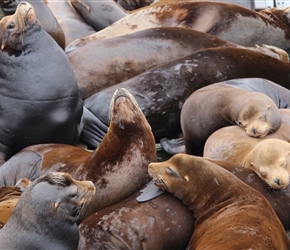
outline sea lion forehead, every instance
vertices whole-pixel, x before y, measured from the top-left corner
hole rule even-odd
[[[73,181],[72,177],[68,174],[66,173],[56,172],[52,172],[43,176],[43,178],[40,178],[40,182],[43,181],[45,181],[52,185],[59,185],[64,187],[67,186],[71,185]]]

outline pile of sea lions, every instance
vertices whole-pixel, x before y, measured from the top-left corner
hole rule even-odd
[[[164,0],[54,1],[0,1],[3,17],[0,22],[0,162],[0,249],[229,249],[290,249],[290,241],[286,234],[290,227],[290,136],[290,65],[288,53],[290,46],[289,8],[274,8],[257,11],[230,3],[186,0],[169,1]]]

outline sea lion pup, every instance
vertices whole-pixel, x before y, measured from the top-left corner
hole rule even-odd
[[[67,55],[75,74],[81,93],[83,100],[103,89],[131,78],[149,69],[190,54],[201,49],[213,47],[234,47],[243,48],[259,52],[282,60],[289,61],[287,53],[283,50],[276,48],[267,46],[251,47],[245,47],[228,42],[206,33],[198,31],[175,27],[162,27],[158,28],[153,28],[135,32],[130,34],[100,41],[95,41],[87,44],[72,51],[66,50]]]
[[[148,70],[132,78],[120,83],[102,90],[88,98],[83,102],[88,112],[84,118],[84,126],[81,136],[81,140],[87,145],[92,148],[96,148],[102,139],[99,135],[106,133],[108,125],[107,119],[109,110],[109,101],[112,94],[118,87],[123,87],[129,90],[135,97],[152,128],[153,133],[157,142],[162,138],[167,137],[171,138],[177,135],[181,132],[180,123],[180,111],[185,101],[191,93],[202,87],[214,83],[231,79],[255,77],[264,78],[272,81],[286,88],[290,89],[290,63],[279,60],[253,51],[238,48],[226,47],[228,48],[218,47],[199,50],[189,55]]]
[[[75,145],[78,141],[82,123],[83,104],[73,71],[65,53],[42,27],[37,18],[33,6],[26,2],[21,2],[18,6],[14,15],[3,17],[0,22],[0,42],[1,46],[0,55],[0,93],[1,97],[0,124],[0,144],[1,160],[5,161],[14,154],[28,145],[43,143],[63,143]]]
[[[167,161],[151,163],[148,167],[148,172],[153,179],[156,186],[171,193],[185,203],[194,214],[196,220],[194,231],[187,248],[199,250],[204,249],[290,249],[290,242],[280,221],[270,204],[261,194],[241,181],[235,176],[216,164],[207,161],[202,158],[185,154],[176,154]]]
[[[110,26],[87,37],[78,39],[67,46],[67,48],[76,46],[77,47],[81,46],[93,40],[106,39],[116,36],[119,36],[146,29],[156,27],[163,27],[167,26],[188,28],[211,34],[228,41],[245,46],[252,46],[264,44],[273,45],[285,50],[290,47],[290,43],[289,39],[290,35],[288,25],[279,20],[274,20],[268,17],[250,9],[241,6],[228,3],[216,2],[199,2],[194,2],[168,3],[147,6],[142,8],[119,20]]]
[[[58,144],[43,144],[31,146],[26,148],[15,155],[0,167],[0,186],[13,184],[19,178],[25,177],[32,180],[38,177],[39,175],[53,171],[68,172],[76,179],[80,180],[87,179],[93,181],[98,191],[86,205],[79,219],[80,221],[89,215],[105,207],[113,204],[122,200],[137,190],[148,182],[149,178],[147,167],[151,161],[156,161],[156,149],[154,137],[152,133],[151,128],[133,96],[126,89],[118,89],[111,98],[110,113],[110,125],[107,133],[98,148],[92,152],[81,148],[68,145]]]
[[[65,42],[66,44],[64,33],[56,18],[49,8],[48,7],[45,1],[41,0],[33,1],[35,0],[29,0],[25,2],[27,2],[31,4],[34,7],[37,18],[42,25],[45,31],[53,37],[53,38],[59,45],[62,49],[65,49]],[[18,5],[21,1],[15,0],[10,0],[8,1],[4,0],[0,0],[0,6],[4,16],[14,15]]]
[[[0,215],[1,213],[0,220],[0,229],[4,226],[10,217],[14,208],[17,203],[20,196],[26,187],[30,184],[29,180],[25,178],[21,178],[16,184],[15,186],[8,186],[0,187]]]
[[[124,249],[130,250],[153,249],[185,249],[191,237],[194,228],[194,218],[192,212],[177,198],[167,192],[149,201],[139,203],[136,199],[143,190],[139,190],[129,197],[111,206],[98,211],[87,218],[79,224],[80,238],[78,249]]]
[[[75,181],[68,173],[52,172],[38,178],[34,181],[25,189],[20,197],[11,217],[0,231],[0,248],[3,249],[64,249],[77,249],[79,238],[79,231],[76,222],[85,204],[92,196],[95,192],[96,188],[91,181]]]
[[[264,94],[257,92],[253,92],[228,85],[220,83],[216,83],[197,90],[191,94],[184,104],[181,110],[180,121],[185,143],[185,148],[187,153],[202,156],[204,145],[209,136],[218,129],[230,125],[236,124],[243,128],[248,136],[260,138],[276,131],[281,126],[281,117],[278,108],[271,98]]]

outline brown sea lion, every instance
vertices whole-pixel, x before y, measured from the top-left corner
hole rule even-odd
[[[281,21],[290,27],[290,18],[289,20],[290,14],[290,7],[288,6],[282,7],[276,7],[264,9],[260,10],[259,13],[269,17],[269,18],[275,20],[273,21],[279,20]]]
[[[96,189],[91,181],[76,181],[67,173],[52,172],[42,176],[31,183],[22,193],[12,215],[4,226],[0,231],[0,249],[54,249],[77,249],[79,238],[79,231],[76,222],[86,202],[90,200]]]
[[[202,156],[204,145],[208,137],[216,130],[223,127],[235,124],[244,129],[246,134],[251,137],[261,138],[276,131],[281,126],[281,117],[278,108],[272,99],[263,93],[253,92],[221,83],[216,83],[197,90],[190,95],[183,105],[181,110],[180,121],[185,143],[185,148],[187,153]]]
[[[205,33],[189,29],[173,27],[163,27],[159,28],[154,28],[141,31],[126,35],[100,41],[95,41],[78,48],[72,51],[66,51],[70,62],[74,71],[83,100],[95,93],[105,88],[124,81],[149,69],[163,64],[167,62],[190,54],[197,50],[212,47],[236,47],[245,48],[245,47],[234,44]],[[272,47],[260,46],[262,47],[246,47],[248,49],[260,52],[282,60],[289,61],[288,55],[285,51]]]
[[[67,1],[68,0],[60,0],[56,1],[52,0],[47,0],[47,5],[57,20],[60,26],[63,31],[65,38],[65,45],[67,45],[77,39],[83,37],[88,36],[96,32],[92,27],[85,22],[79,14]]]
[[[103,209],[93,214],[87,218],[79,225],[80,237],[79,245],[78,249],[132,249],[136,250],[143,249],[185,249],[193,231],[194,223],[193,213],[178,199],[167,192],[150,201],[140,203],[136,199],[141,191],[139,190],[129,197],[112,206]]]
[[[0,167],[0,186],[9,185],[19,178],[25,177],[32,180],[45,173],[53,171],[68,172],[76,179],[80,180],[87,179],[93,181],[98,191],[86,205],[80,219],[81,220],[96,211],[120,201],[134,192],[148,182],[149,178],[147,171],[147,167],[150,162],[156,160],[156,150],[155,141],[152,133],[151,128],[133,96],[129,92],[124,89],[118,89],[112,98],[110,111],[111,117],[110,127],[102,142],[97,149],[93,152],[77,147],[67,145],[51,144],[41,144],[28,147],[18,153]]]
[[[193,234],[186,249],[285,249],[290,249],[290,242],[280,221],[270,204],[261,194],[241,181],[235,176],[216,164],[206,161],[202,158],[185,154],[176,154],[167,161],[158,163],[151,163],[148,168],[149,173],[158,187],[171,193],[185,203],[194,214],[196,220]]]
[[[241,6],[228,3],[216,2],[182,2],[178,3],[152,5],[145,7],[117,21],[112,25],[96,33],[84,38],[81,38],[68,45],[68,47],[79,47],[93,40],[107,39],[115,36],[119,36],[146,29],[156,27],[163,27],[168,26],[188,28],[211,34],[228,41],[245,46],[252,46],[264,44],[273,45],[286,50],[290,47],[290,31],[288,25],[279,20],[274,20],[268,17],[250,9]]]
[[[113,0],[96,0],[92,1],[88,0],[68,0],[71,4],[88,24],[94,28],[97,31],[101,30],[107,27],[126,16],[129,14],[119,5]]]
[[[93,95],[85,100],[84,105],[87,109],[88,113],[84,118],[84,126],[81,136],[81,140],[91,147],[95,149],[102,139],[99,135],[106,132],[108,125],[107,118],[109,110],[109,101],[112,94],[118,87],[123,87],[129,90],[135,97],[152,128],[153,133],[157,143],[161,138],[177,136],[181,131],[180,124],[180,111],[185,101],[191,93],[202,87],[214,83],[231,79],[255,77],[264,78],[272,81],[290,90],[290,63],[279,60],[256,52],[238,48],[219,48],[210,48],[197,51],[192,54],[151,69],[121,83],[104,89]]]
[[[38,21],[32,5],[26,2],[22,2],[18,6],[14,15],[3,17],[0,22],[0,43],[1,47],[0,54],[0,93],[1,97],[0,122],[0,151],[1,157],[0,161],[4,161],[20,150],[29,145],[44,143],[62,143],[75,145],[77,143],[82,123],[83,104],[73,71],[65,53],[55,42]]]
[[[26,187],[30,184],[29,180],[25,178],[21,178],[16,184],[15,186],[6,186],[0,187],[0,215],[1,213],[0,220],[0,229],[3,227],[11,216],[15,206],[17,203],[20,196]]]
[[[53,13],[51,11],[48,7],[45,1],[41,0],[29,0],[25,2],[27,2],[31,4],[34,7],[37,18],[42,25],[45,31],[52,36],[57,43],[58,43],[61,48],[65,49],[65,43],[66,45],[65,36],[62,29]],[[18,5],[21,1],[15,0],[0,0],[0,6],[5,17],[6,16],[13,15],[15,12]]]

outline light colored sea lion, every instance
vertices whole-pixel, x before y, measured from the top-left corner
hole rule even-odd
[[[0,186],[7,185],[14,185],[15,180],[25,177],[32,180],[43,174],[53,171],[68,172],[76,179],[81,180],[85,179],[93,181],[98,191],[86,205],[79,219],[80,221],[89,215],[99,210],[122,200],[137,190],[149,181],[149,176],[147,170],[148,164],[152,161],[156,161],[156,149],[154,137],[152,133],[151,128],[133,96],[129,92],[124,89],[118,89],[111,98],[110,117],[111,122],[107,133],[98,148],[94,151],[89,151],[81,148],[68,145],[58,144],[43,144],[31,146],[26,148],[15,155],[0,167]]]
[[[272,81],[290,90],[290,63],[279,60],[256,52],[238,48],[219,48],[210,48],[197,51],[187,56],[148,70],[138,75],[119,84],[104,89],[93,95],[85,100],[84,105],[88,110],[88,114],[84,119],[84,127],[82,131],[81,138],[86,144],[95,149],[103,138],[98,135],[106,132],[108,125],[107,119],[109,110],[109,101],[114,91],[119,87],[123,87],[129,90],[135,97],[152,128],[157,143],[162,138],[167,137],[171,138],[177,135],[181,132],[180,123],[180,111],[185,101],[191,93],[202,87],[214,83],[231,79],[255,77],[264,78]]]
[[[96,189],[91,181],[76,181],[67,173],[53,172],[42,176],[31,183],[23,192],[20,197],[11,217],[0,231],[0,249],[54,249],[77,249],[79,238],[79,231],[76,222],[85,204],[92,196]]]
[[[205,144],[203,156],[209,159],[221,160],[233,163],[238,167],[245,167],[253,170],[271,187],[277,189],[285,188],[289,183],[288,154],[288,150],[290,138],[289,136],[290,132],[290,109],[282,109],[280,110],[282,121],[280,128],[275,132],[266,136],[261,139],[247,137],[244,132],[238,126],[231,126],[222,128],[213,133],[207,140]],[[266,150],[267,146],[269,148],[268,153]],[[260,143],[265,140],[268,142]],[[280,139],[278,140],[269,140],[271,139]],[[268,156],[263,155],[263,154],[267,154]]]
[[[261,46],[259,47],[245,47],[234,44],[218,38],[209,34],[189,29],[173,27],[163,27],[159,28],[154,28],[141,31],[126,35],[100,41],[95,41],[78,48],[72,51],[66,51],[70,62],[76,76],[83,100],[87,98],[93,94],[105,88],[124,81],[137,75],[149,69],[190,54],[197,50],[212,47],[233,47],[244,48],[260,52],[278,59],[289,61],[288,55],[285,51],[272,47]]]
[[[249,91],[221,83],[216,83],[197,90],[190,95],[183,105],[181,110],[180,121],[185,143],[185,148],[187,153],[195,155],[202,155],[204,145],[208,137],[216,130],[223,127],[235,124],[243,128],[248,136],[260,138],[276,131],[281,126],[281,117],[278,108],[272,99],[263,93]]]
[[[37,18],[42,25],[45,31],[52,36],[57,43],[58,43],[61,48],[65,49],[65,43],[66,45],[65,37],[63,31],[56,18],[49,8],[48,7],[45,1],[41,0],[28,0],[27,2],[29,3],[34,7]],[[6,16],[13,15],[15,12],[18,5],[21,1],[15,0],[0,0],[0,6],[5,17]]]
[[[93,40],[107,39],[115,36],[119,36],[146,29],[156,27],[161,27],[170,26],[187,28],[196,30],[214,35],[222,39],[244,46],[252,46],[264,44],[273,45],[286,50],[290,47],[290,31],[288,25],[279,20],[274,20],[257,12],[241,6],[228,3],[216,2],[183,2],[179,3],[170,3],[166,4],[150,5],[139,10],[117,21],[110,26],[96,33],[84,38],[81,38],[68,45],[69,48],[74,47],[79,47]]]
[[[193,212],[196,219],[194,231],[187,247],[187,249],[279,249],[290,249],[290,242],[280,221],[270,204],[261,194],[241,181],[235,176],[217,165],[202,158],[185,154],[176,154],[167,161],[151,163],[148,168],[149,173],[158,187],[171,193],[185,203]]]
[[[0,161],[4,161],[20,150],[29,145],[44,143],[62,143],[75,145],[78,140],[82,122],[83,103],[79,91],[73,71],[65,53],[39,23],[33,8],[28,2],[21,2],[18,6],[14,15],[3,17],[0,22],[0,42],[1,46],[0,55],[0,100],[0,147],[1,157]]]
[[[96,32],[91,26],[86,23],[75,9],[69,4],[67,0],[60,0],[56,1],[52,0],[47,0],[47,5],[57,20],[60,26],[63,31],[65,38],[65,45],[67,45],[77,39],[83,37],[88,36]]]

